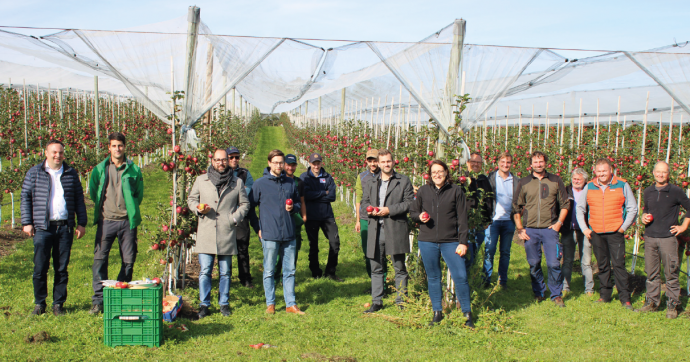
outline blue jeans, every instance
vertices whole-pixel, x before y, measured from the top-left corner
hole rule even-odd
[[[559,239],[559,234],[555,230],[546,228],[544,229],[526,228],[526,232],[530,239],[525,242],[525,248],[527,261],[530,266],[530,274],[533,291],[535,296],[540,297],[544,297],[546,289],[541,263],[542,253],[542,246],[548,269],[548,286],[551,293],[551,299],[558,297],[562,297],[563,277],[561,269],[560,261],[562,257],[562,249]]]
[[[33,273],[34,303],[36,305],[46,306],[47,291],[47,277],[50,266],[51,259],[52,259],[54,271],[53,294],[53,305],[61,305],[65,302],[67,295],[68,273],[68,266],[70,258],[73,239],[74,229],[67,226],[60,226],[50,225],[47,230],[35,229],[35,234],[33,239],[34,247],[34,269]]]
[[[440,263],[441,255],[448,266],[455,285],[455,291],[457,299],[460,302],[463,313],[471,313],[471,308],[470,287],[469,287],[464,258],[455,253],[459,243],[455,242],[442,243],[419,241],[418,243],[427,277],[429,294],[432,304],[433,311],[441,311],[443,294],[442,283],[442,273]]]
[[[212,254],[199,254],[199,262],[201,268],[199,278],[199,283],[201,306],[210,306],[211,302],[210,296],[211,292],[211,283],[213,266],[216,255]],[[228,305],[232,266],[232,255],[217,255],[218,261],[220,278],[219,279],[219,306]]]
[[[275,282],[274,275],[276,272],[276,263],[279,253],[283,256],[282,260],[283,286],[284,299],[288,308],[296,305],[295,298],[295,267],[296,245],[296,240],[286,241],[287,242],[272,241],[261,239],[264,257],[263,260],[263,283],[267,305],[275,305]]]
[[[480,248],[486,237],[485,232],[486,229],[478,229],[473,232],[475,232],[475,236],[474,240],[468,240],[468,249],[465,258],[469,261],[465,263],[466,265],[466,273],[469,277],[470,273],[470,269],[472,265],[474,265],[476,255]]]
[[[515,223],[511,220],[494,220],[488,230],[488,234],[486,238],[484,265],[483,269],[484,273],[484,279],[485,283],[490,282],[493,271],[494,263],[494,259],[500,237],[500,255],[498,273],[500,285],[506,285],[507,281],[507,274],[509,266],[512,241],[515,230]]]

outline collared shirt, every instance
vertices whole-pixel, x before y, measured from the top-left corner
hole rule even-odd
[[[496,183],[495,181],[496,189],[496,205],[495,214],[493,220],[511,220],[511,215],[513,195],[513,177],[510,173],[507,178],[503,179],[499,174],[499,172],[496,172]]]
[[[62,220],[68,220],[68,214],[64,197],[64,192],[61,181],[61,177],[64,170],[64,166],[61,166],[59,170],[54,170],[47,165],[46,162],[45,169],[49,174],[51,178],[51,189],[49,203],[49,220],[53,221]]]
[[[573,194],[573,198],[572,202],[574,203],[572,210],[576,213],[577,207],[577,205],[580,199],[583,189],[577,191],[573,186],[572,190]],[[571,217],[571,229],[576,230],[580,230],[579,224],[577,218],[576,214],[575,217]]]

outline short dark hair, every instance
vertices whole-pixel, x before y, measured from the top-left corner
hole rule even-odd
[[[50,139],[46,146],[46,150],[50,145],[54,144],[58,144],[65,148],[64,144],[60,141],[56,139]]]
[[[530,158],[530,162],[531,161],[535,158],[539,157],[544,159],[544,162],[548,162],[548,156],[542,152],[540,151],[535,151],[531,154]]]
[[[126,144],[126,139],[124,135],[122,133],[118,132],[114,132],[110,134],[109,133],[108,139],[109,143],[114,140],[119,141],[123,143],[123,145]]]
[[[482,158],[482,154],[479,152],[475,151],[475,152],[470,153],[470,157],[474,156],[475,155],[480,156],[478,157]]]
[[[271,151],[270,151],[268,155],[268,161],[271,162],[274,157],[278,156],[285,157],[284,153],[280,150],[279,149],[275,149]]]
[[[439,165],[443,167],[445,172],[446,172],[446,177],[445,182],[449,183],[453,183],[452,182],[451,176],[449,168],[446,163],[440,160],[436,159],[432,160],[428,167],[428,171],[429,179],[427,179],[426,184],[434,186],[433,181],[431,177],[431,169],[433,165]]]
[[[378,152],[378,157],[380,158],[381,156],[392,155],[391,151],[389,149],[385,148],[380,148]]]

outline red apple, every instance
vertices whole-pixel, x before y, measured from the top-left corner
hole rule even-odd
[[[161,283],[161,279],[157,277],[156,277],[152,279],[153,282],[157,284],[160,284]]]
[[[648,218],[649,222],[652,222],[654,218],[652,214],[648,214]]]
[[[180,153],[181,149],[182,148],[178,145],[175,145],[173,149],[175,153]]]
[[[640,181],[643,179],[643,176],[641,175],[637,175],[636,178],[639,182]]]
[[[428,213],[427,212],[423,212],[420,214],[420,218],[423,219],[428,219],[430,217]]]
[[[408,162],[409,161],[409,157],[404,157],[403,160],[404,162]]]
[[[374,211],[374,207],[370,205],[370,207],[369,205],[366,209],[367,212],[372,212]]]
[[[430,179],[429,178],[429,174],[425,173],[424,175],[423,173],[423,178],[426,180]]]
[[[285,203],[289,206],[289,205],[293,205],[293,200],[291,199],[286,199]]]
[[[433,151],[429,151],[428,154],[431,158],[432,157],[434,156],[434,152]]]
[[[452,165],[457,167],[458,165],[459,167],[459,159],[453,159],[452,161]]]
[[[465,176],[461,176],[460,175],[459,180],[461,183],[465,183],[467,179]]]
[[[157,244],[153,244],[152,247],[153,250],[157,250],[159,249],[159,245]]]
[[[381,210],[377,207],[375,207],[373,212],[376,213],[377,213]]]

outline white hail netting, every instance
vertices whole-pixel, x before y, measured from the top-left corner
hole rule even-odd
[[[690,102],[690,47],[672,46],[645,52],[611,52],[569,51],[567,58],[550,49],[491,46],[464,44],[461,66],[451,70],[453,43],[458,43],[457,28],[452,24],[419,42],[355,42],[327,50],[293,39],[215,35],[201,22],[191,69],[190,83],[182,111],[183,133],[219,102],[223,103],[231,89],[263,113],[290,112],[301,122],[333,124],[343,117],[377,124],[424,125],[431,118],[447,128],[453,121],[453,94],[469,93],[472,100],[463,114],[466,129],[474,124],[491,125],[568,122],[641,121],[649,93],[649,122],[688,121],[687,106]],[[188,19],[184,18],[118,31],[67,30],[38,38],[0,30],[0,72],[14,83],[41,87],[93,89],[92,75],[100,75],[99,90],[118,94],[129,93],[161,119],[167,119],[172,112],[171,90],[185,91]],[[235,99],[227,101],[238,111],[242,104]]]

